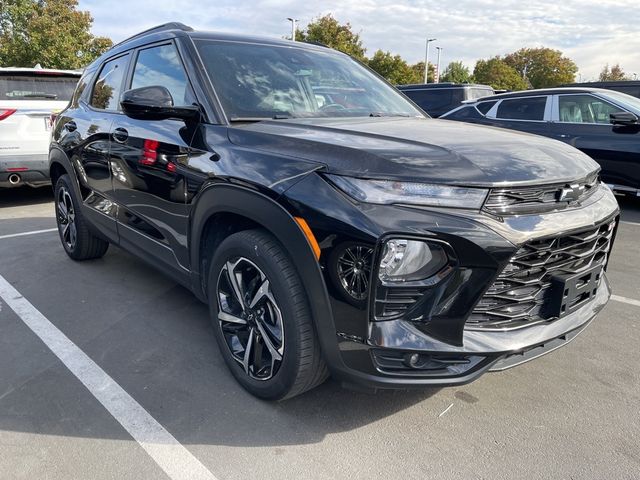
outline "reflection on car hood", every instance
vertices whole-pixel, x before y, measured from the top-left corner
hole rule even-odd
[[[434,119],[392,117],[270,120],[229,128],[229,139],[234,144],[278,154],[296,157],[325,164],[328,172],[365,178],[391,179],[465,185],[484,186],[551,183],[575,180],[584,177],[598,169],[598,165],[583,153],[561,142],[537,136],[488,127]]]

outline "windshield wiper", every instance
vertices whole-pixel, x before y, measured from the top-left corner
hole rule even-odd
[[[284,115],[275,115],[270,117],[234,117],[229,119],[229,123],[252,122],[258,122],[268,120],[273,120],[288,119],[292,117]]]
[[[56,99],[57,95],[55,94],[41,93],[30,93],[28,94],[21,95],[24,97],[27,98],[39,98]]]
[[[368,117],[411,117],[413,116],[409,114],[399,113],[379,112],[371,112]]]

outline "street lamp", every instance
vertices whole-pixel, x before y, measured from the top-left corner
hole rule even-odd
[[[438,40],[435,38],[430,38],[432,39],[427,38],[426,41],[425,63],[424,84],[428,83],[428,66],[429,48],[429,44],[432,42]]]
[[[287,17],[287,21],[288,19],[291,23],[292,32],[291,36],[291,40],[294,41],[295,41],[296,26],[296,22],[298,22],[298,19],[295,19],[291,17]]]
[[[440,77],[440,64],[441,52],[443,49],[443,47],[438,47],[440,46],[436,47],[436,48],[438,52],[437,55],[437,59],[436,78],[436,82],[434,83],[439,83]]]
[[[637,78],[637,74],[635,73],[633,73],[633,80],[636,80]]]

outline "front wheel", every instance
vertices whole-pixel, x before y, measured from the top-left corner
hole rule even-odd
[[[215,335],[222,354],[229,369],[243,387],[257,397],[273,400],[280,400],[296,396],[322,383],[328,375],[314,330],[304,287],[294,266],[279,242],[267,232],[260,230],[248,230],[231,235],[219,246],[212,261],[209,276],[209,300]]]

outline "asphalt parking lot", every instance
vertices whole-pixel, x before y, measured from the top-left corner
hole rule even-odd
[[[267,403],[251,397],[230,376],[216,347],[205,307],[188,292],[127,253],[112,247],[102,260],[74,264],[63,252],[56,231],[49,189],[0,191],[0,276],[64,334],[175,439],[181,450],[158,450],[155,457],[127,431],[49,348],[43,343],[5,301],[0,299],[0,479],[170,479],[157,461],[172,463],[176,451],[202,466],[203,478],[233,479],[446,478],[493,479],[511,478],[640,479],[640,367],[637,356],[640,340],[640,201],[622,199],[622,219],[608,272],[615,296],[593,324],[568,346],[515,369],[486,375],[466,387],[435,390],[366,394],[347,391],[331,380],[315,390],[284,403]]]

